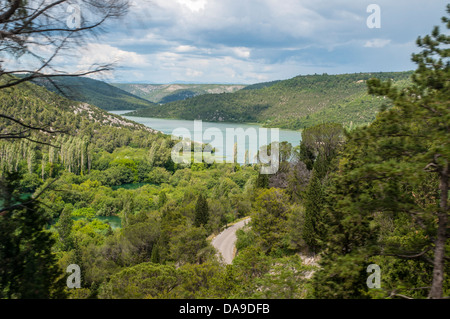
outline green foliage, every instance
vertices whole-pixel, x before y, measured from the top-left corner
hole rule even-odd
[[[255,201],[255,207],[251,215],[252,217],[252,226],[253,230],[260,240],[260,245],[263,251],[269,253],[285,248],[284,239],[286,235],[286,221],[290,210],[288,197],[283,190],[272,188],[267,190],[261,190]]]
[[[71,249],[73,245],[73,240],[71,234],[72,229],[73,225],[72,212],[73,207],[71,204],[67,204],[64,208],[57,223],[56,222],[55,228],[59,235],[59,239],[61,243],[61,250],[66,251]]]
[[[1,298],[13,299],[20,298],[28,299],[39,298],[43,299],[64,297],[63,288],[63,275],[57,265],[55,256],[51,250],[54,243],[52,236],[45,228],[48,222],[48,218],[40,208],[40,204],[36,201],[22,201],[15,190],[21,176],[17,174],[8,174],[0,179],[1,199],[5,207],[12,207],[0,214],[0,294]]]
[[[409,80],[411,73],[393,73],[301,76],[285,81],[256,85],[232,94],[209,94],[155,108],[151,111],[158,115],[183,116],[220,121],[257,121],[268,126],[303,128],[301,147],[293,148],[289,143],[280,143],[280,171],[269,176],[259,174],[259,165],[217,164],[197,163],[180,167],[171,161],[172,139],[147,128],[104,112],[95,107],[67,100],[31,83],[0,91],[2,113],[18,116],[27,124],[67,129],[69,134],[50,135],[37,132],[32,137],[59,146],[55,148],[23,140],[0,143],[0,168],[2,179],[13,171],[23,176],[2,184],[1,207],[18,203],[25,205],[0,212],[0,294],[6,298],[59,296],[63,269],[73,263],[81,265],[83,289],[69,292],[69,298],[393,298],[405,296],[420,298],[430,296],[428,286],[437,287],[437,267],[442,266],[442,295],[447,295],[450,289],[447,259],[450,248],[446,238],[448,191],[444,176],[448,169],[449,75],[448,50],[437,48],[449,39],[437,31],[417,42],[425,52],[413,57],[420,67]],[[231,265],[220,265],[210,241],[212,233],[218,233],[229,223],[246,216],[251,216],[251,225],[237,232],[237,254]],[[366,286],[367,266],[372,263],[382,266],[382,289],[371,290]],[[0,133],[20,130],[15,124],[1,120]],[[193,92],[182,91],[169,98],[180,98]],[[40,205],[26,200],[39,195]],[[371,125],[356,128],[352,126],[374,121]],[[112,220],[120,220],[120,227],[112,227]],[[365,81],[369,84],[370,97],[364,90]],[[374,116],[384,104],[384,111]],[[53,180],[52,187],[44,188]]]
[[[177,268],[171,265],[162,265],[151,263],[144,263],[131,267],[126,268],[113,276],[108,282],[103,284],[100,289],[100,298],[111,299],[123,299],[130,298],[134,299],[179,298],[183,299],[202,298],[222,298],[228,294],[231,289],[229,280],[227,280],[227,273],[216,263],[209,262],[199,265],[187,264]]]
[[[306,244],[304,240],[304,236],[305,212],[304,207],[296,204],[288,215],[287,224],[288,244],[288,248],[293,251],[302,251],[306,248]]]
[[[147,178],[147,182],[159,185],[164,183],[168,183],[172,174],[164,168],[160,167],[154,167],[149,173]]]
[[[101,287],[99,297],[107,299],[132,299],[155,298],[167,298],[171,290],[179,284],[180,278],[179,274],[174,266],[164,265],[149,263],[143,263],[132,267],[127,268],[112,276],[109,282]]]
[[[109,176],[103,179],[104,184],[119,185],[125,181],[132,182],[136,179],[136,175],[145,175],[145,162],[149,162],[147,172],[153,159],[145,155],[130,166],[124,162],[114,162],[114,158],[110,158],[104,153],[110,153],[121,147],[127,146],[133,148],[148,148],[155,144],[171,145],[162,142],[171,138],[167,136],[152,134],[152,130],[142,125],[128,121],[118,116],[103,111],[93,106],[67,100],[40,87],[29,83],[25,83],[8,89],[0,90],[1,101],[0,110],[4,115],[15,116],[20,109],[20,118],[25,124],[37,127],[51,127],[55,130],[67,131],[67,134],[45,134],[39,131],[33,132],[29,138],[57,146],[56,148],[34,143],[25,139],[21,139],[14,143],[0,142],[0,171],[6,171],[17,170],[19,166],[28,179],[23,181],[23,187],[32,190],[44,180],[58,176],[64,170],[78,174],[87,174],[94,170],[101,170],[110,169]],[[4,119],[0,119],[0,133],[20,132],[21,128],[17,123]],[[159,162],[162,166],[167,165],[167,155],[164,160]]]
[[[253,245],[255,241],[256,237],[254,232],[251,230],[247,230],[239,229],[236,233],[237,240],[235,245],[236,249],[238,252],[243,250]]]
[[[306,297],[307,289],[305,275],[315,267],[303,265],[301,258],[297,255],[287,257],[279,258],[272,261],[270,270],[256,280],[254,282],[256,288],[250,298],[267,299],[302,299]]]
[[[355,299],[368,298],[367,294],[368,290],[366,283],[368,275],[366,268],[371,263],[366,261],[368,257],[353,251],[352,253],[344,255],[335,254],[322,260],[320,264],[321,268],[315,272],[312,284],[312,288],[309,292],[309,297],[317,299]]]
[[[239,252],[234,260],[230,270],[234,275],[234,280],[238,283],[231,294],[235,298],[253,298],[286,299],[305,298],[308,290],[307,283],[307,276],[317,267],[304,265],[300,257],[297,255],[274,258],[266,255],[258,248],[254,246],[249,246]]]
[[[326,242],[326,228],[327,222],[325,214],[323,210],[325,195],[323,191],[321,181],[314,170],[311,180],[305,193],[304,204],[305,209],[302,233],[302,237],[306,244],[313,252],[317,252]]]
[[[178,232],[172,239],[170,243],[170,253],[171,251],[170,259],[182,264],[190,263],[191,264],[201,264],[208,260],[213,254],[213,250],[206,240],[208,233],[203,227],[188,227]]]
[[[413,61],[419,65],[412,78],[413,84],[402,90],[393,87],[391,81],[382,82],[378,79],[370,79],[369,83],[369,93],[389,97],[395,106],[378,114],[376,121],[369,126],[351,131],[339,159],[338,168],[334,175],[332,184],[326,192],[329,196],[327,210],[330,220],[328,248],[321,263],[322,267],[315,280],[315,296],[327,298],[352,298],[372,296],[396,297],[408,293],[418,297],[442,298],[448,291],[448,277],[444,275],[450,268],[445,256],[449,246],[446,231],[448,227],[448,167],[450,159],[449,110],[450,93],[448,80],[450,73],[448,35],[440,34],[436,27],[430,36],[418,40],[418,45],[424,49],[421,53],[413,55]],[[383,291],[379,293],[369,291],[362,283],[365,261],[377,258],[387,266],[397,265],[405,259],[414,275],[405,274],[403,267],[393,270],[386,269],[388,280]],[[443,18],[449,28],[448,18]],[[432,264],[424,265],[424,260]]]
[[[93,219],[96,215],[96,213],[94,209],[90,207],[86,207],[88,208],[83,208],[77,209],[72,212],[72,216],[75,217],[83,217],[89,219]]]
[[[255,185],[256,188],[269,188],[269,176],[266,174],[261,174],[260,170],[259,172],[258,170],[258,174]]]
[[[337,75],[314,75],[298,76],[288,80],[254,86],[246,90],[242,90],[232,93],[210,94],[197,96],[184,100],[144,109],[131,113],[134,116],[173,118],[191,120],[200,118],[206,121],[219,122],[255,122],[263,124],[268,127],[277,127],[295,130],[312,126],[326,122],[340,123],[347,126],[363,125],[372,122],[382,106],[386,103],[384,99],[369,96],[366,91],[365,82],[371,78],[376,77],[383,80],[393,79],[398,86],[405,86],[410,80],[411,72],[362,73]]]
[[[208,223],[209,219],[209,209],[208,205],[207,200],[203,195],[204,194],[200,194],[197,199],[195,207],[195,212],[194,225],[199,228],[202,224],[204,226]]]

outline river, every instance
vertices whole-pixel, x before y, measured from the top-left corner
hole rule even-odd
[[[245,153],[244,149],[249,152],[250,163],[253,163],[256,152],[260,147],[275,141],[287,141],[294,147],[299,145],[301,140],[301,132],[297,131],[281,129],[266,129],[259,125],[251,124],[230,123],[216,122],[196,122],[187,120],[167,119],[143,117],[122,116],[124,114],[132,111],[109,111],[114,114],[120,115],[129,120],[139,123],[168,135],[174,135],[188,137],[192,140],[205,143],[209,143],[216,148],[216,156],[222,156],[229,160],[233,160],[233,151],[234,143],[237,142],[238,152],[237,159],[238,163],[244,163],[245,159]],[[246,136],[245,141],[245,146],[239,144],[239,139],[229,138],[230,134],[227,135],[227,129],[235,130],[242,129]],[[242,133],[237,135],[243,136]]]

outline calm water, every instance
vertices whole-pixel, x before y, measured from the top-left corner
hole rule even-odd
[[[170,119],[151,118],[124,116],[125,118],[145,125],[166,134],[187,137],[194,141],[209,143],[216,148],[216,156],[222,156],[231,161],[233,157],[234,142],[238,142],[238,162],[243,164],[245,157],[245,150],[249,151],[250,162],[254,162],[254,156],[259,147],[269,144],[274,141],[286,141],[292,144],[294,147],[299,145],[301,138],[301,132],[297,131],[278,129],[279,136],[277,140],[275,131],[271,129],[264,129],[258,125],[231,123],[203,122],[195,124],[194,121]],[[243,131],[246,135],[245,142],[245,146],[239,143],[239,138],[233,139],[234,135],[226,134],[228,129],[242,129],[240,136],[244,136]],[[121,115],[131,111],[111,111],[112,114]]]

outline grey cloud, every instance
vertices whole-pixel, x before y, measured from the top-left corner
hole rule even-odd
[[[386,69],[398,66],[410,68],[411,64],[409,60],[411,46],[407,45],[416,39],[419,34],[429,33],[434,25],[439,24],[439,19],[444,13],[445,1],[428,1],[425,6],[423,0],[337,0],[333,1],[317,0],[217,0],[206,0],[203,9],[192,11],[177,0],[134,0],[136,5],[132,9],[128,18],[121,24],[110,26],[111,32],[109,38],[105,38],[106,42],[123,50],[153,57],[162,56],[166,53],[175,53],[177,60],[175,73],[181,75],[182,63],[219,59],[228,57],[237,61],[248,63],[249,67],[245,69],[244,64],[236,66],[236,74],[245,77],[244,71],[252,71],[255,79],[259,64],[273,71],[260,73],[272,77],[267,80],[274,80],[278,77],[294,76],[296,71],[313,70],[315,65],[318,72],[357,72],[372,69]],[[380,5],[382,12],[382,29],[369,29],[366,24],[368,5],[375,2]],[[161,74],[167,71],[171,63],[160,66],[154,62],[154,74]],[[202,70],[206,78],[209,72],[216,72],[219,67]],[[190,50],[176,50],[182,46],[193,48]],[[379,52],[389,52],[389,59],[385,59],[388,55]],[[281,69],[278,73],[273,68]]]

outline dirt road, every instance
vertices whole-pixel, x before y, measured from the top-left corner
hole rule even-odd
[[[226,229],[212,240],[212,244],[224,258],[225,263],[231,264],[234,257],[234,251],[236,239],[236,231],[244,226],[250,221],[250,217],[246,219],[241,221],[231,226]]]

